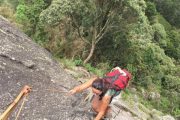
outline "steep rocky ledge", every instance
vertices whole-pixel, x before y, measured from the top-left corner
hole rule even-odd
[[[27,85],[31,86],[33,91],[29,95],[28,100],[25,104],[19,119],[22,120],[69,120],[73,119],[86,120],[90,119],[87,113],[83,112],[78,112],[79,108],[83,108],[86,106],[85,103],[80,103],[81,101],[82,95],[79,94],[74,96],[69,96],[65,94],[69,89],[78,84],[72,77],[72,76],[67,74],[57,62],[53,60],[51,54],[44,49],[39,46],[31,40],[28,36],[21,32],[16,28],[11,25],[7,20],[0,16],[0,114],[6,109],[8,104],[16,97],[23,86]],[[19,104],[10,116],[10,119],[14,119],[20,104]],[[64,91],[66,92],[57,92],[52,90]]]

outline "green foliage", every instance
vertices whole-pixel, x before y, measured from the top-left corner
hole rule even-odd
[[[39,23],[39,16],[42,10],[45,9],[46,5],[43,0],[33,0],[27,1],[23,0],[19,0],[19,3],[17,7],[16,14],[17,21],[23,25],[25,29],[24,28],[25,33],[29,35],[30,36],[36,40],[34,41],[37,41],[41,43],[46,39],[45,31],[44,31],[41,23]]]
[[[180,25],[180,6],[179,8],[180,4],[180,1],[178,0],[154,0],[155,4],[156,2],[157,9],[168,21],[170,23],[176,27],[178,27],[179,29]]]
[[[89,64],[85,64],[84,67],[89,71],[94,73],[95,72],[95,68],[93,67],[92,66],[92,65],[88,63]]]
[[[18,0],[0,0],[0,6],[6,5],[11,7],[11,9],[15,10],[16,7],[18,3]]]
[[[160,14],[157,15],[158,23],[159,23],[163,25],[166,31],[168,31],[172,29],[172,27],[170,23]]]
[[[1,15],[6,18],[10,20],[10,21],[14,23],[15,21],[14,12],[16,11],[13,10],[9,4],[2,3],[2,5],[0,5],[0,15]]]
[[[89,72],[99,76],[103,76],[104,75],[104,71],[100,69],[94,67],[90,64],[82,64],[82,60],[78,59],[80,60],[72,60],[64,58],[63,59],[55,58],[59,61],[60,61],[61,64],[62,62],[63,67],[67,69],[74,69],[75,66],[79,66],[80,65],[86,68],[88,71]]]
[[[75,59],[74,61],[76,66],[82,66],[83,65],[83,61],[80,59]]]
[[[167,35],[163,25],[162,25],[158,23],[154,23],[156,24],[152,24],[154,25],[152,26],[154,30],[154,40],[160,45],[158,46],[165,47],[167,46],[167,40],[166,39]]]
[[[92,65],[88,63],[83,65],[83,66],[90,72],[95,74],[99,76],[103,76],[104,74],[104,72],[103,71],[92,66]]]
[[[68,0],[53,0],[49,8],[43,11],[42,12],[40,16],[40,19],[43,23],[51,25],[55,25],[59,24],[60,21],[66,18],[66,13],[67,15],[72,13],[75,8],[77,7],[78,3],[80,3],[80,0],[72,0],[74,1],[70,0],[72,1]]]
[[[5,3],[4,2],[4,0],[1,0],[0,3],[1,4]]]
[[[175,30],[171,30],[170,32],[169,30],[168,36],[167,47],[165,49],[166,54],[171,57],[172,57],[177,60],[179,60],[180,58],[180,32],[178,32]]]
[[[178,71],[180,70],[180,67],[178,66],[174,68],[170,68],[169,66],[169,71],[168,71],[166,76],[165,74],[161,80],[161,95],[162,95],[161,99],[161,103],[158,107],[163,110],[163,111],[169,113],[167,112],[171,112],[171,114],[176,115],[180,114],[179,108],[180,106],[179,107],[180,98],[179,100],[180,94],[180,79]]]
[[[153,86],[157,85],[156,86],[161,84],[161,80],[164,76],[169,70],[169,68],[171,68],[175,67],[171,59],[167,57],[162,49],[155,44],[151,43],[146,44],[148,45],[144,45],[144,47],[140,49],[137,49],[136,47],[136,52],[130,53],[130,56],[135,56],[131,61],[131,62],[134,63],[127,67],[131,68],[134,78],[133,84],[140,85],[149,89],[155,88]]]
[[[147,6],[146,11],[145,10],[146,16],[150,19],[148,20],[152,20],[152,19],[157,13],[156,7],[154,3],[150,2],[146,2]]]
[[[74,61],[69,59],[63,58],[64,59],[59,59],[60,63],[62,63],[63,67],[69,69],[73,69],[75,65]]]
[[[73,40],[71,46],[74,42],[74,38],[77,39],[77,37],[83,41],[86,46],[85,50],[87,50],[87,52],[83,52],[82,59],[85,59],[84,62],[88,62],[91,57],[92,56],[97,43],[101,40],[103,40],[103,38],[108,31],[111,31],[113,27],[117,26],[120,20],[121,20],[121,16],[125,7],[123,6],[123,2],[122,0],[108,1],[110,0],[98,1],[83,1],[79,0],[73,1],[65,0],[61,1],[57,0],[54,0],[50,6],[49,7],[49,8],[43,11],[40,16],[40,20],[45,24],[46,24],[50,26],[60,25],[58,26],[65,25],[66,25],[66,21],[69,21],[69,25],[65,31],[67,37],[63,39],[69,40]],[[73,35],[69,33],[71,33],[71,30],[74,34]],[[116,31],[117,29],[113,30]]]
[[[127,89],[123,90],[125,91],[121,91],[122,93],[121,92],[122,98],[122,99],[130,101],[128,100],[131,99],[132,99],[133,93],[132,93]]]
[[[166,32],[163,25],[159,23],[157,23],[153,25],[153,28],[155,32],[158,32],[159,36],[159,37],[163,39],[164,38],[166,38]],[[156,39],[156,38],[155,37],[155,39]],[[158,38],[157,37],[157,39],[158,39]]]
[[[111,70],[112,69],[109,64],[110,63],[105,62],[107,63],[98,63],[96,66],[96,68],[100,69],[102,72],[103,73],[104,73]]]
[[[25,14],[27,10],[27,6],[25,5],[19,5],[17,6],[16,17],[17,21],[22,22],[28,22],[28,18],[26,14]]]
[[[161,107],[165,109],[163,110],[167,110],[168,109],[170,105],[170,100],[169,102],[168,98],[163,97],[162,99],[161,97],[160,106],[163,106]]]
[[[180,93],[180,80],[179,76],[166,75],[162,80],[162,88],[168,90],[170,92],[175,91]]]
[[[18,0],[6,0],[7,2],[11,4],[13,10],[14,9],[15,10],[18,4]]]

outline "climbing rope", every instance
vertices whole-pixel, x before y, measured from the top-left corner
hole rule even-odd
[[[53,92],[66,93],[70,92],[68,91],[61,90],[53,89],[44,89],[44,90],[52,92]]]

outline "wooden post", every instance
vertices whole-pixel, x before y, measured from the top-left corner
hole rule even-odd
[[[16,98],[9,106],[3,113],[0,117],[0,120],[7,120],[10,114],[17,104],[21,99],[23,96],[28,94],[31,90],[31,88],[30,87],[26,85],[25,87],[24,85],[24,87]]]

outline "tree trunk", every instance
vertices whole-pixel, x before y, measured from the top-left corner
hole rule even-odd
[[[89,54],[87,58],[85,59],[83,63],[86,64],[91,58],[94,52],[95,48],[95,44],[96,43],[92,42],[91,49]]]

